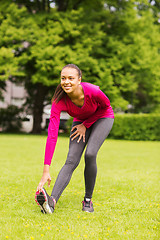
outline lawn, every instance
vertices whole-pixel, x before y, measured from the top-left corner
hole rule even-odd
[[[160,240],[160,234],[160,142],[154,142],[110,140],[106,140],[99,152],[97,160],[98,166],[98,174],[93,199],[95,213],[90,213],[82,212],[81,207],[81,203],[84,193],[84,181],[83,176],[84,162],[83,158],[74,173],[70,183],[57,203],[55,211],[52,215],[43,215],[40,210],[34,199],[36,188],[41,178],[43,166],[43,160],[46,136],[18,135],[10,135],[0,134],[0,170],[1,168],[0,181],[0,240],[6,239],[19,240],[61,240],[80,239],[101,240],[105,239],[124,240],[128,239],[131,240]],[[50,170],[52,178],[52,185],[49,189],[46,185],[47,192],[51,193],[52,187],[55,181],[57,175],[65,160],[68,148],[68,138],[60,136],[58,140],[55,153]]]

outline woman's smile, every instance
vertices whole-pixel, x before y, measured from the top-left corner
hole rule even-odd
[[[79,87],[80,81],[81,83],[81,77],[80,79],[77,73],[76,69],[68,68],[66,68],[62,70],[61,75],[61,86],[64,91],[68,94],[71,94],[75,92]]]
[[[72,90],[72,86],[63,86],[63,90],[67,93],[68,91]]]
[[[64,86],[65,89],[70,89],[72,87],[70,86]]]

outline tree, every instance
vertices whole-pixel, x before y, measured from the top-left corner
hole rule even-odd
[[[154,111],[156,107],[158,107],[160,103],[160,98],[159,94],[160,88],[160,60],[159,49],[160,35],[158,26],[154,24],[154,17],[152,12],[149,7],[144,10],[139,9],[139,5],[137,6],[134,1],[116,1],[107,1],[106,10],[110,10],[110,18],[106,17],[105,12],[103,17],[104,25],[103,30],[106,34],[104,49],[101,56],[103,60],[106,56],[108,69],[111,71],[112,82],[112,86],[116,86],[115,91],[116,89],[118,95],[123,97],[123,103],[125,108],[126,101],[133,106],[135,112],[147,112]],[[145,0],[142,2],[148,3]]]
[[[5,0],[1,9],[2,17],[0,20],[0,60],[1,64],[0,69],[0,79],[3,81],[9,77],[12,81],[23,81],[28,93],[27,103],[33,111],[34,121],[33,132],[38,134],[41,130],[41,122],[44,105],[53,94],[55,88],[59,81],[59,76],[61,68],[66,64],[73,63],[77,64],[83,71],[83,80],[99,85],[111,100],[112,105],[116,111],[122,110],[126,112],[128,103],[134,105],[134,111],[153,111],[156,105],[160,104],[160,99],[159,92],[160,88],[159,79],[160,58],[158,50],[160,36],[158,27],[155,23],[153,15],[149,8],[143,9],[136,5],[134,1],[116,0],[98,1],[99,7],[96,12],[96,1],[90,2],[90,9],[84,5],[89,1],[56,1],[56,8],[52,9],[48,12],[47,7],[42,10],[39,5],[35,5],[35,1],[31,1],[27,0],[20,4],[21,1],[17,0],[18,6],[14,4],[7,4]],[[36,1],[41,5],[43,1]],[[27,9],[21,5],[27,5]],[[64,8],[63,3],[67,4]]]
[[[89,25],[83,21],[83,10],[75,11],[74,10],[70,16],[64,13],[59,13],[55,10],[50,14],[42,13],[44,14],[35,14],[31,16],[23,7],[19,9],[13,4],[7,8],[9,13],[1,24],[1,46],[5,45],[14,52],[14,59],[13,64],[16,68],[14,72],[12,71],[11,76],[15,78],[16,76],[16,81],[24,81],[30,98],[30,102],[32,106],[34,119],[33,132],[38,133],[41,129],[40,125],[44,104],[50,89],[53,89],[52,94],[53,94],[55,87],[59,82],[59,77],[60,71],[65,64],[72,62],[79,65],[84,70],[89,80],[92,75],[92,83],[99,77],[95,75],[93,80],[93,74],[98,65],[98,61],[91,56],[92,49],[99,46],[101,36],[103,36],[101,29],[100,31],[101,24],[96,25],[93,23]]]
[[[50,8],[51,3],[55,3],[54,2],[53,0],[31,0],[33,1],[29,0],[15,0],[12,2],[16,2],[14,3],[18,4],[19,7],[25,6],[27,8],[28,12],[32,13],[43,12],[50,12],[51,6]]]
[[[89,10],[90,14],[93,10],[94,11],[98,12],[97,11],[102,9],[103,7],[103,1],[101,0],[91,0],[93,1],[87,0],[55,0],[55,3],[57,7],[57,10],[60,11],[67,12],[65,11],[77,10],[81,8],[83,8],[83,11],[87,11]]]

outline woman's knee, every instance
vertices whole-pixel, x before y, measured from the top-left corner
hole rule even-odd
[[[73,155],[68,155],[67,159],[65,163],[65,165],[66,165],[72,169],[73,170],[77,167],[80,161],[80,159],[79,158],[75,158],[77,157]]]
[[[85,153],[85,162],[88,163],[94,163],[96,160],[97,153],[94,151],[90,151],[92,150],[87,149]]]

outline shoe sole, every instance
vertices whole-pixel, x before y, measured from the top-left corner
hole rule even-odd
[[[52,214],[52,211],[49,205],[47,196],[43,188],[42,191],[43,192],[36,192],[35,199],[36,203],[40,206],[41,212],[44,214]]]
[[[82,210],[83,211],[90,213],[94,212],[94,209],[89,210],[89,209],[84,207]]]

